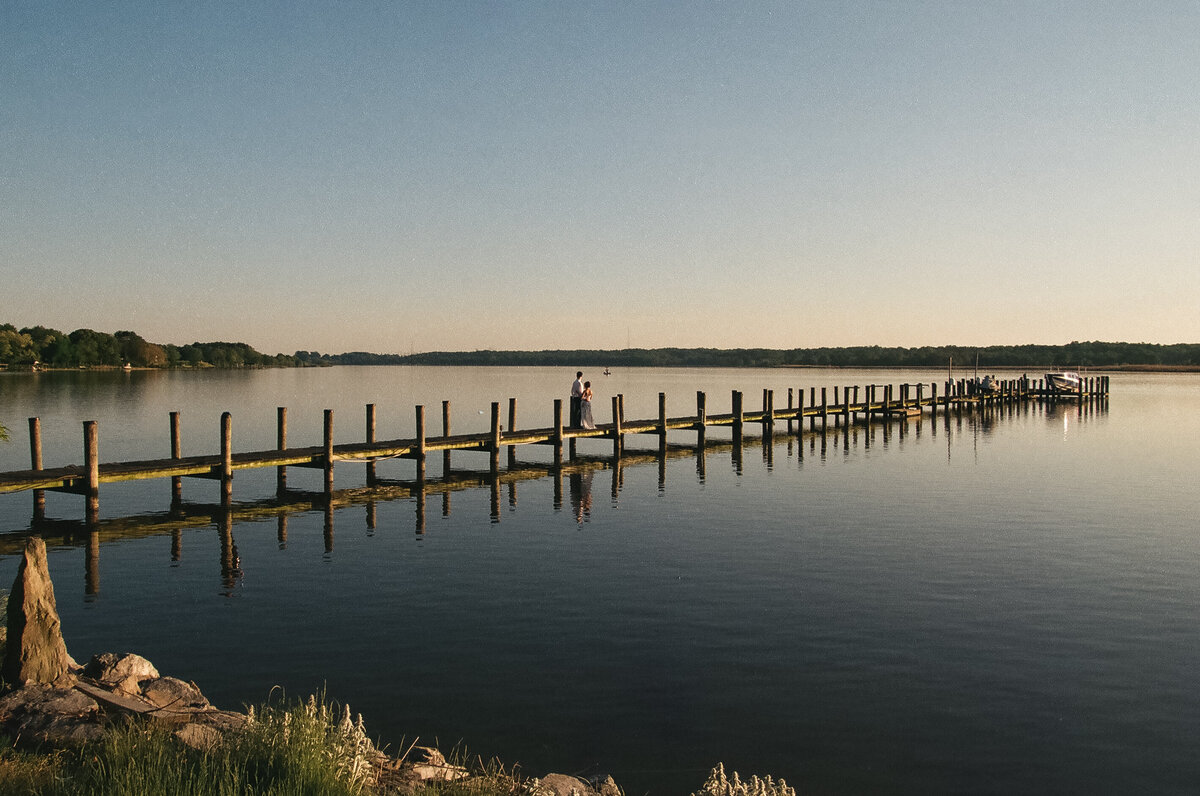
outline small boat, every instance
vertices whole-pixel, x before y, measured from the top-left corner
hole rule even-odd
[[[131,371],[132,367],[131,363],[128,362],[123,365],[122,369],[127,372]]]
[[[603,375],[607,376],[612,374],[608,367],[606,367],[603,372]]]
[[[1060,393],[1078,393],[1082,380],[1079,374],[1074,371],[1061,371],[1044,374],[1047,386],[1050,390]]]

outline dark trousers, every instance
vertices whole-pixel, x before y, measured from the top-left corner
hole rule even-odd
[[[581,426],[582,400],[581,396],[571,396],[570,401],[570,411],[569,426],[572,428],[577,428]]]

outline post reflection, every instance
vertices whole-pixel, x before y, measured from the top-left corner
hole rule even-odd
[[[170,559],[175,565],[182,560],[183,533],[190,529],[216,528],[220,540],[218,593],[230,596],[240,585],[243,575],[233,527],[236,522],[256,523],[273,518],[277,525],[278,550],[287,549],[290,516],[322,511],[324,554],[334,552],[334,515],[338,508],[361,506],[368,530],[389,526],[380,514],[393,501],[412,501],[417,539],[426,532],[426,505],[431,493],[441,494],[441,516],[450,518],[454,491],[488,488],[490,522],[499,523],[505,502],[511,512],[517,511],[520,482],[550,479],[548,499],[556,513],[569,501],[570,515],[578,525],[591,521],[595,509],[593,487],[597,471],[609,470],[612,506],[620,500],[628,468],[654,465],[658,492],[666,493],[671,472],[669,460],[693,458],[696,483],[705,484],[708,455],[730,455],[733,477],[741,477],[758,456],[747,457],[746,447],[760,447],[762,467],[772,470],[778,457],[795,458],[797,465],[826,463],[831,448],[842,458],[881,447],[885,451],[928,438],[944,437],[946,459],[965,450],[954,442],[977,440],[995,432],[1006,419],[1030,418],[1054,425],[1065,435],[1074,434],[1091,419],[1108,414],[1105,402],[1048,401],[1015,405],[953,406],[934,415],[872,415],[864,412],[837,427],[813,431],[796,422],[794,434],[766,433],[760,438],[734,434],[729,440],[705,440],[705,445],[661,444],[661,438],[642,451],[623,446],[617,456],[577,456],[572,461],[547,464],[518,463],[496,473],[458,469],[431,480],[417,462],[416,478],[406,481],[375,478],[372,485],[323,493],[288,490],[257,501],[234,502],[223,495],[220,504],[189,503],[171,489],[168,509],[161,513],[101,520],[90,500],[83,520],[48,519],[43,508],[35,505],[28,532],[61,537],[64,545],[83,547],[85,597],[90,600],[100,595],[100,541],[163,535],[169,538]],[[0,535],[0,554],[22,546],[26,531]],[[535,488],[526,495],[540,494]]]
[[[490,517],[490,521],[494,524],[501,522],[501,513],[502,497],[501,484],[500,479],[494,475],[489,479],[490,495],[489,509]]]
[[[324,508],[324,514],[323,533],[325,553],[328,555],[333,552],[334,546],[334,505],[332,499],[327,499]]]
[[[592,489],[593,471],[589,469],[585,471],[572,471],[568,476],[571,506],[573,514],[578,524],[590,520],[592,505]]]
[[[85,560],[85,596],[94,597],[99,594],[100,584],[99,559],[100,545],[100,533],[96,530],[91,530],[88,535]]]
[[[228,597],[233,595],[242,578],[242,572],[238,550],[232,534],[234,522],[232,510],[227,510],[221,513],[218,523],[218,528],[220,556],[220,571],[221,595]]]

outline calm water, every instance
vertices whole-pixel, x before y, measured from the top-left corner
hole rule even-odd
[[[81,497],[49,494],[45,534],[68,648],[78,660],[100,651],[138,651],[167,673],[195,680],[219,706],[261,701],[276,684],[297,697],[321,689],[365,715],[369,729],[394,748],[415,737],[522,764],[526,772],[612,773],[630,794],[687,794],[713,765],[785,777],[803,793],[1193,793],[1200,790],[1200,690],[1194,675],[1200,665],[1200,500],[1196,488],[1199,376],[1117,375],[1107,410],[1036,407],[894,427],[748,442],[739,456],[720,440],[705,456],[631,457],[619,469],[610,462],[611,442],[581,441],[578,452],[599,459],[590,471],[410,497],[404,489],[345,495],[335,507],[272,508],[274,473],[236,474],[236,521],[222,529],[215,481],[185,481],[185,511],[172,526],[167,481],[102,487],[100,545],[89,554]],[[412,436],[415,404],[426,405],[431,435],[440,429],[441,400],[451,400],[454,432],[484,431],[491,402],[518,398],[518,426],[549,426],[554,398],[565,397],[573,373],[548,369],[335,368],[237,373],[0,374],[0,412],[14,439],[0,448],[0,471],[28,467],[25,417],[42,418],[46,467],[82,461],[82,420],[99,420],[102,461],[167,455],[169,411],[182,411],[184,454],[217,453],[219,413],[233,411],[235,451],[273,447],[276,406],[288,405],[290,446],[319,444],[322,409],[334,408],[338,442],[362,440],[364,403],[378,404],[378,438]],[[743,389],[750,410],[769,387],[781,405],[789,387],[944,381],[945,373],[809,370],[632,370],[594,379],[599,419],[607,420],[610,395],[624,393],[627,418],[655,417],[660,390],[672,416],[694,413],[696,389],[707,392],[709,413],[729,412],[730,389]],[[31,496],[0,494],[0,542],[11,552],[31,525]],[[380,462],[380,476],[403,483],[414,478],[413,462]],[[363,464],[337,467],[338,490],[363,486]],[[291,469],[290,488],[319,491],[320,471]],[[486,470],[486,454],[454,454],[454,470]],[[11,584],[18,560],[0,556],[0,583]],[[522,462],[548,463],[548,449],[520,450]],[[655,440],[631,438],[628,448],[653,449]],[[429,477],[438,480],[442,457],[430,457]]]

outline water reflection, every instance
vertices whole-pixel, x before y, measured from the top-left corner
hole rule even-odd
[[[592,504],[592,485],[594,470],[590,469],[584,472],[573,472],[568,476],[570,485],[571,505],[577,524],[590,520]]]
[[[99,562],[101,542],[161,535],[170,536],[170,560],[177,565],[183,558],[183,529],[211,527],[219,531],[219,593],[229,596],[235,593],[244,575],[234,534],[235,525],[275,518],[279,550],[287,549],[289,516],[321,511],[325,557],[335,551],[335,522],[337,510],[362,505],[369,534],[376,530],[379,503],[413,500],[415,533],[418,539],[427,531],[427,501],[432,493],[441,497],[441,517],[451,517],[453,493],[484,488],[488,489],[490,522],[501,523],[505,489],[510,511],[517,508],[519,483],[551,478],[553,511],[563,511],[565,479],[571,516],[580,525],[591,520],[594,502],[594,481],[598,472],[607,471],[611,474],[611,501],[616,506],[623,490],[626,468],[656,466],[658,493],[668,490],[667,461],[693,457],[697,483],[705,484],[708,456],[728,454],[733,472],[740,478],[746,473],[746,448],[759,448],[763,468],[770,473],[780,455],[802,467],[807,460],[824,464],[833,451],[842,459],[929,436],[945,438],[947,461],[956,449],[953,442],[969,434],[973,459],[978,456],[978,442],[992,434],[1001,422],[1023,417],[1043,417],[1048,423],[1061,424],[1064,435],[1094,415],[1107,413],[1107,404],[1031,403],[964,408],[900,420],[865,417],[810,430],[797,421],[794,433],[778,434],[772,425],[763,424],[761,437],[734,433],[727,440],[700,437],[695,445],[659,441],[655,450],[637,450],[616,445],[612,455],[573,454],[569,460],[550,465],[523,463],[510,452],[505,471],[451,470],[445,467],[439,477],[430,478],[419,460],[411,480],[381,478],[372,470],[366,486],[327,492],[281,487],[268,499],[240,501],[224,498],[216,504],[185,501],[178,484],[172,483],[168,492],[169,509],[163,513],[101,519],[94,500],[87,500],[84,520],[47,519],[44,500],[35,495],[33,515],[27,528],[0,536],[0,556],[19,555],[27,535],[37,533],[58,546],[85,548],[85,596],[93,599],[101,589]]]

